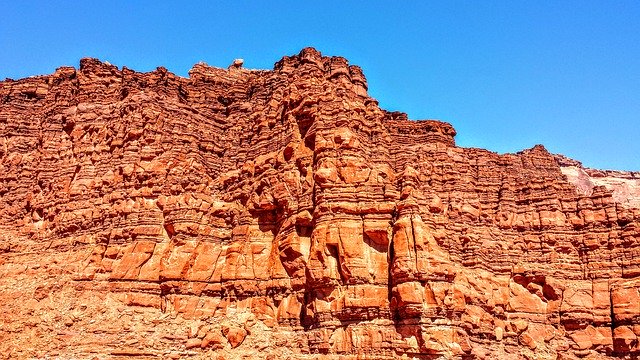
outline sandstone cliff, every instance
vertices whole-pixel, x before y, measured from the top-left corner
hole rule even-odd
[[[509,359],[637,358],[640,354],[640,202],[638,174],[589,170],[569,159],[553,155],[540,146],[514,154],[499,155],[486,150],[455,147],[453,127],[440,121],[409,121],[403,113],[383,111],[367,93],[367,83],[360,68],[339,57],[325,57],[312,48],[282,59],[271,70],[221,69],[198,63],[184,79],[161,68],[146,74],[83,58],[78,69],[61,67],[53,75],[0,82],[0,357],[13,358],[150,358],[385,359],[405,357],[423,359]]]

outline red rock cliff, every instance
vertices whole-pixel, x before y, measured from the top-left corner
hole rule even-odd
[[[633,189],[623,194],[592,179],[599,174],[537,146],[516,154],[499,155],[485,150],[455,147],[453,127],[440,121],[409,121],[405,114],[385,112],[367,93],[367,83],[360,68],[339,57],[324,57],[314,49],[304,49],[300,54],[279,60],[272,71],[247,70],[236,66],[226,70],[197,64],[184,79],[161,68],[147,74],[83,58],[78,69],[61,67],[52,75],[0,82],[0,354],[9,358],[53,357],[232,358],[309,359],[465,358],[474,359],[637,358],[640,354],[640,215],[636,173],[605,172],[600,178],[619,179]]]

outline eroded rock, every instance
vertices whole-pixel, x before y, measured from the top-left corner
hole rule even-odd
[[[309,48],[276,62],[273,70],[221,69],[199,63],[183,79],[161,68],[146,74],[83,58],[79,69],[60,67],[54,74],[0,83],[0,346],[0,353],[11,358],[123,356],[214,358],[482,358],[640,357],[640,214],[636,174],[585,169],[572,160],[550,154],[541,145],[515,154],[499,155],[485,150],[456,147],[452,125],[434,120],[410,121],[404,113],[383,111],[369,95],[362,69]]]

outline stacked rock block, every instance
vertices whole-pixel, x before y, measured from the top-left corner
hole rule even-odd
[[[442,358],[632,358],[640,356],[640,176],[636,173],[592,170],[538,146],[520,153],[499,155],[486,150],[456,147],[452,125],[434,120],[410,121],[404,113],[384,111],[367,93],[367,82],[360,68],[339,57],[326,57],[310,47],[277,62],[273,70],[221,69],[197,63],[185,79],[160,68],[144,74],[91,59],[82,59],[79,69],[60,67],[55,74],[0,82],[0,324],[0,350],[9,357],[72,356],[239,358]]]

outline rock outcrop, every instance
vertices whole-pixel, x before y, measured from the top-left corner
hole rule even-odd
[[[637,358],[640,354],[640,205],[638,174],[589,170],[540,146],[514,154],[499,155],[486,150],[455,147],[453,126],[436,120],[409,121],[404,113],[383,111],[367,93],[367,82],[360,68],[339,57],[325,57],[310,47],[277,62],[272,71],[250,70],[235,65],[225,70],[198,63],[185,79],[160,68],[144,74],[91,59],[82,59],[79,69],[64,66],[51,75],[0,82],[0,356],[10,358],[159,358],[372,359],[411,358],[510,359]]]

